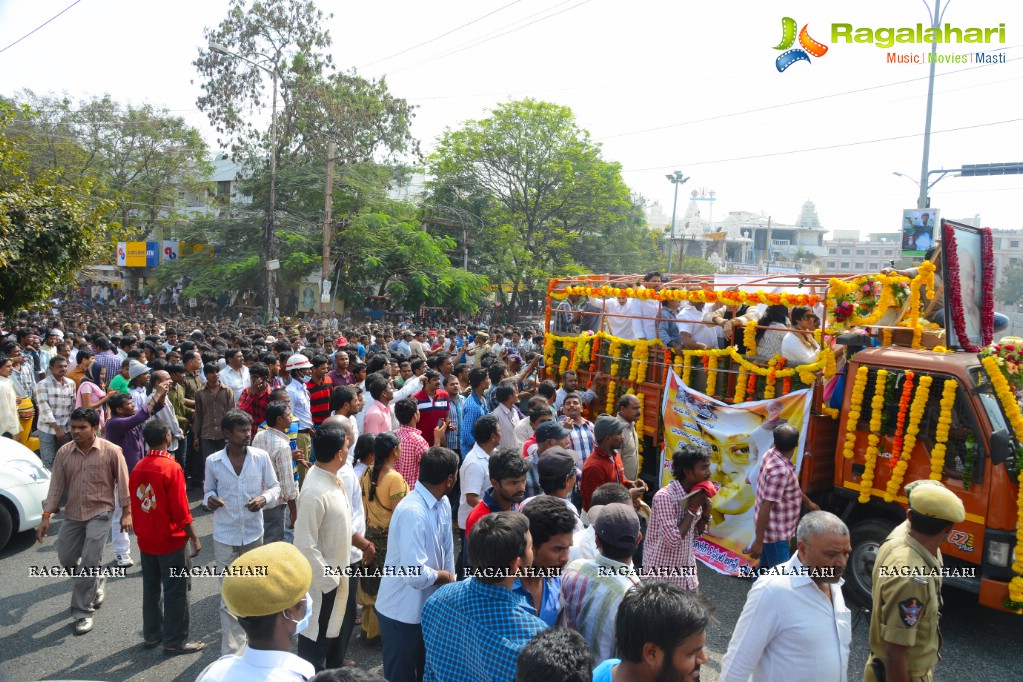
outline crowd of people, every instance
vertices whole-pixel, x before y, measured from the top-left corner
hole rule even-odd
[[[75,569],[71,614],[76,635],[90,632],[106,594],[100,556],[109,533],[118,568],[134,566],[129,533],[136,534],[143,580],[142,645],[172,655],[197,653],[205,644],[191,639],[186,583],[203,546],[194,528],[189,489],[213,518],[213,562],[222,578],[221,659],[202,672],[198,680],[310,679],[373,680],[346,656],[353,635],[382,648],[384,680],[409,681],[698,680],[712,608],[699,586],[693,543],[708,527],[714,488],[709,450],[685,445],[671,455],[672,482],[652,495],[639,475],[638,398],[626,393],[616,404],[617,414],[597,414],[596,396],[567,371],[558,385],[541,377],[543,329],[455,325],[451,329],[290,319],[269,325],[146,313],[141,319],[111,306],[65,309],[29,312],[3,323],[0,368],[3,435],[34,445],[53,476],[37,538],[44,543],[52,520],[61,520],[56,543],[61,565]],[[792,456],[800,434],[787,423],[774,428],[756,477],[755,537],[748,554],[775,571],[757,579],[725,658],[722,680],[845,680],[850,638],[849,613],[837,588],[849,554],[849,532],[842,520],[810,503],[800,491]],[[910,587],[900,585],[874,595],[878,632],[872,661],[898,666],[918,655],[903,606]],[[955,495],[930,485],[893,542],[927,550],[958,521]],[[672,344],[709,346],[700,305],[693,306],[691,329],[677,324],[676,303],[635,302],[659,308],[628,326]],[[555,311],[553,325],[564,332],[589,319],[571,297]],[[771,604],[797,595],[803,620],[795,631],[779,621]],[[781,673],[794,655],[816,651],[816,669]],[[607,325],[624,309],[612,298],[599,310]],[[720,312],[722,322],[759,314],[751,309]],[[808,331],[813,323],[795,309],[789,317]],[[906,670],[926,670],[928,651]],[[645,284],[656,287],[661,275],[651,272]]]

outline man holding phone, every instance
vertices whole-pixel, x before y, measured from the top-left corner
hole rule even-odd
[[[213,525],[214,556],[218,570],[224,570],[240,555],[263,544],[263,507],[276,503],[280,494],[280,487],[269,456],[266,451],[249,447],[251,437],[252,419],[247,413],[236,409],[228,412],[221,420],[221,429],[226,442],[226,448],[209,456],[205,464],[204,501],[207,510],[214,512]],[[246,636],[236,617],[230,613],[222,598],[220,610],[222,633],[222,655],[240,655],[246,644]]]

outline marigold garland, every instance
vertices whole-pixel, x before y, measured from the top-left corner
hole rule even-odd
[[[748,382],[747,389],[747,393],[751,400],[755,397],[756,390],[757,374],[753,372],[750,372]]]
[[[911,405],[909,409],[909,418],[908,423],[903,441],[901,453],[889,480],[884,498],[888,502],[893,502],[902,484],[919,432],[919,425],[926,409],[930,388],[933,378],[928,375],[922,375],[920,379]]]
[[[980,352],[982,348],[972,343],[967,335],[964,311],[961,294],[956,229],[951,223],[943,223],[944,253],[950,281],[945,283],[948,293],[949,304],[955,333],[960,347],[969,352]],[[994,278],[991,228],[984,228],[981,233],[982,289],[981,330],[982,344],[986,346],[992,343],[993,336],[993,305],[994,301],[993,290]]]
[[[598,287],[589,287],[581,285],[573,285],[556,292],[549,286],[549,297],[554,300],[562,300],[568,296],[579,295],[603,298],[615,298],[622,297],[631,299],[664,301],[669,300],[688,301],[692,303],[724,303],[731,306],[752,305],[777,305],[811,307],[817,306],[822,300],[820,296],[813,294],[774,293],[761,290],[753,292],[729,290],[717,291],[700,289],[692,290],[666,288],[657,290],[640,287],[619,288],[606,285]]]
[[[1002,406],[1005,415],[1012,426],[1018,442],[1023,442],[1023,417],[1019,405],[995,355],[988,355],[982,358],[981,362],[993,386],[995,394]],[[1019,486],[1017,501],[1017,523],[1016,544],[1012,569],[1016,576],[1011,579],[1008,588],[1009,596],[1004,603],[1005,607],[1014,611],[1018,614],[1023,614],[1023,469],[1022,467],[1017,478]]]
[[[868,378],[869,368],[865,365],[858,367],[855,377],[850,398],[850,410],[847,416],[845,443],[843,450],[843,456],[847,459],[853,459],[855,451],[856,434],[858,427],[864,395]]]
[[[716,390],[717,379],[718,355],[710,355],[706,357],[707,362],[706,369],[706,394],[710,397],[714,397]]]
[[[901,455],[904,437],[906,422],[909,412],[909,408],[912,397],[912,391],[914,384],[914,373],[908,370],[904,375],[904,382],[902,388],[898,405],[896,427],[893,439],[892,448],[892,461],[897,461]]]
[[[735,391],[733,399],[733,403],[737,404],[744,402],[747,390],[748,372],[745,368],[740,367],[735,386]]]
[[[892,346],[892,341],[893,331],[889,328],[882,329],[882,346]]]
[[[616,394],[615,396],[616,386],[614,380],[610,380],[607,388],[606,413],[609,414],[614,414],[615,410]]]
[[[684,353],[675,359],[676,372],[680,363],[681,363],[682,367],[681,377],[683,385],[690,386],[691,373],[692,367],[692,358],[694,357],[690,354]]]
[[[860,494],[857,500],[861,503],[867,503],[870,499],[878,456],[880,451],[879,446],[881,437],[882,417],[884,410],[884,400],[887,382],[887,370],[879,369],[876,376],[873,397],[871,403],[871,415],[869,423],[870,433],[868,437],[868,446],[865,456],[865,466],[860,485]]]
[[[778,356],[770,358],[768,365],[768,370],[767,380],[764,391],[764,400],[774,399],[776,392],[777,373],[776,368],[778,361]]]
[[[746,355],[755,356],[757,353],[757,345],[756,341],[757,323],[754,319],[746,323],[744,327],[743,338],[743,344],[746,350]]]
[[[821,406],[821,413],[824,415],[829,417],[834,420],[838,420],[840,416],[840,410],[836,408],[832,408],[827,406],[826,404],[822,403]]]
[[[949,379],[944,382],[940,406],[938,422],[935,432],[935,445],[931,452],[931,472],[929,478],[933,480],[941,480],[945,464],[946,445],[948,440],[952,421],[952,411],[956,397],[958,382],[953,379]]]

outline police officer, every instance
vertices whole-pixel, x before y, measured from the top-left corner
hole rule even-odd
[[[955,524],[965,520],[965,510],[962,501],[940,483],[929,481],[927,485],[906,486],[910,504],[907,522],[895,529],[880,547],[873,572],[870,638],[871,652],[864,674],[864,682],[930,682],[940,647],[939,621],[941,608],[942,560],[939,548],[947,539]]]

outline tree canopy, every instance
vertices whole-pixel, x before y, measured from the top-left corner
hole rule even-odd
[[[556,274],[577,274],[589,271],[640,271],[657,257],[655,235],[647,229],[641,205],[633,199],[622,178],[620,164],[603,159],[600,146],[577,123],[570,107],[529,99],[501,104],[485,119],[468,121],[459,128],[445,130],[428,160],[432,204],[455,206],[480,217],[479,226],[472,230],[473,264],[509,292],[507,304],[513,316],[544,298],[547,279]]]
[[[43,300],[61,287],[73,281],[75,272],[106,239],[115,234],[116,225],[108,224],[105,216],[114,207],[111,202],[92,195],[92,179],[62,179],[59,168],[33,171],[28,155],[18,146],[19,136],[10,130],[16,120],[29,120],[34,114],[27,108],[17,109],[8,102],[0,101],[0,292],[0,312],[10,314]]]

